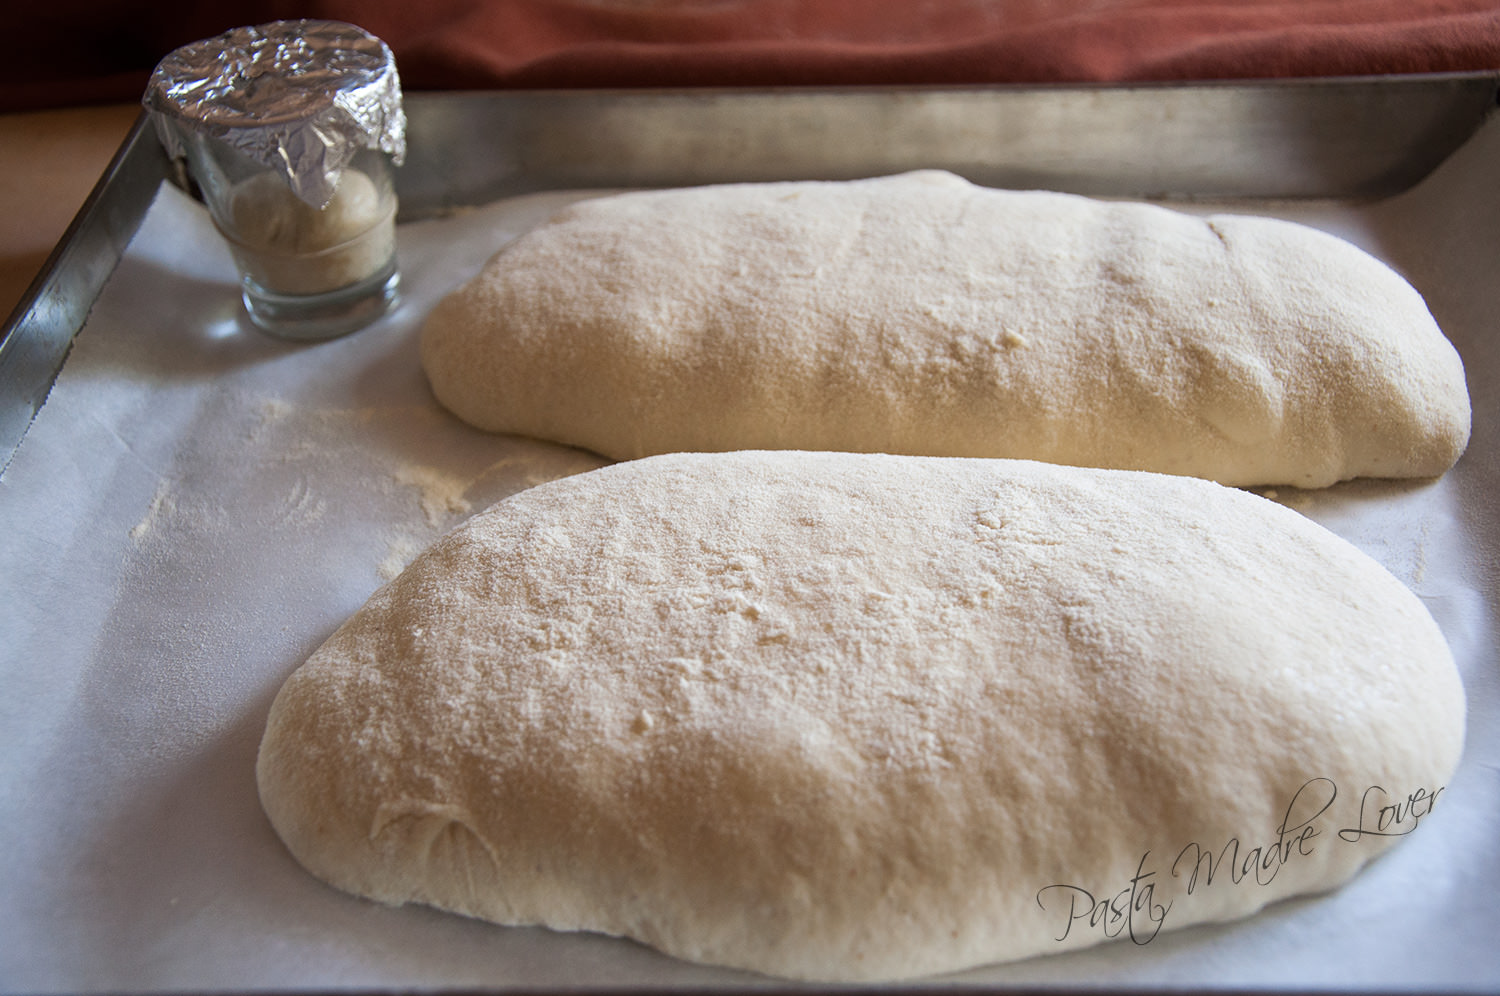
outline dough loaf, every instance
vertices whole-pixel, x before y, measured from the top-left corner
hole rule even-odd
[[[1286,484],[1315,488],[1356,476],[1435,477],[1457,460],[1469,437],[1469,404],[1461,362],[1413,288],[1383,264],[1333,236],[1287,222],[1229,215],[1200,219],[1150,205],[1101,202],[1058,193],[990,191],[939,171],[844,183],[776,183],[634,193],[578,203],[502,250],[475,279],[438,304],[422,332],[422,360],[437,398],[459,417],[481,428],[559,441],[620,459],[665,452],[765,448],[1024,458],[1199,476],[1234,485]]]
[[[1021,462],[804,452],[669,455],[625,463],[537,487],[503,501],[438,542],[363,607],[290,677],[273,704],[257,766],[261,798],[275,828],[307,870],[340,888],[388,903],[419,902],[498,922],[626,935],[682,958],[791,977],[846,981],[904,978],[1010,959],[1248,914],[1274,899],[1333,887],[1399,837],[1360,834],[1362,825],[1402,833],[1424,819],[1456,764],[1464,734],[1464,692],[1441,634],[1416,597],[1372,560],[1298,514],[1254,495],[1187,478]]]

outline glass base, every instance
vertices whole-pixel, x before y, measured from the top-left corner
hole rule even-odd
[[[315,341],[335,338],[361,329],[390,311],[399,301],[399,272],[393,259],[388,265],[362,281],[334,291],[310,295],[286,295],[267,290],[247,277],[242,279],[243,301],[252,323],[269,334],[286,340]]]

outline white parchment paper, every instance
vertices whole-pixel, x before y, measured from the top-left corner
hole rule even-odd
[[[10,992],[171,991],[217,989],[675,987],[782,983],[672,960],[625,940],[496,927],[421,908],[390,909],[332,891],[301,871],[281,846],[258,808],[252,768],[267,707],[279,684],[350,613],[435,537],[488,503],[535,483],[602,465],[601,458],[541,442],[479,433],[451,418],[432,401],[418,365],[415,335],[425,311],[505,242],[577,195],[536,195],[400,229],[404,304],[376,325],[348,338],[316,345],[282,344],[251,329],[241,316],[230,258],[198,205],[164,188],[81,334],[54,391],[0,482],[0,817],[0,988]],[[1500,122],[1495,121],[1418,189],[1387,202],[1236,205],[1330,229],[1390,261],[1416,284],[1465,358],[1475,410],[1474,441],[1460,464],[1439,482],[1358,482],[1319,492],[1280,491],[1273,495],[1363,547],[1422,596],[1459,658],[1471,704],[1464,764],[1418,831],[1337,893],[1278,905],[1249,920],[971,972],[950,981],[1009,984],[1494,990],[1500,983],[1500,685],[1493,622],[1497,606],[1496,436],[1500,428]]]

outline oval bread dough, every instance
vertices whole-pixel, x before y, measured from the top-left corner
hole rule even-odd
[[[1322,486],[1356,476],[1435,477],[1456,461],[1468,439],[1470,412],[1462,365],[1415,290],[1385,265],[1336,237],[1282,221],[1226,215],[1201,219],[1149,205],[1101,202],[1065,194],[989,190],[946,173],[931,171],[857,182],[736,185],[626,194],[577,203],[499,252],[476,278],[439,303],[424,327],[421,357],[437,398],[459,417],[483,429],[550,439],[621,459],[665,452],[780,448],[1019,458],[1200,476],[1229,484]]]
[[[1387,830],[1413,828],[1454,770],[1463,740],[1464,693],[1442,636],[1416,596],[1354,547],[1270,500],[1187,478],[1008,461],[782,452],[671,455],[612,466],[516,494],[446,536],[379,592],[288,679],[272,707],[257,766],[261,798],[275,828],[304,867],[339,888],[389,903],[421,902],[494,921],[623,934],[682,958],[799,978],[870,981],[937,973],[1138,934],[1245,915],[1280,897],[1332,888],[1397,837],[1357,834],[1389,802],[1416,799]],[[1132,920],[1092,915],[1083,893],[1133,908],[1144,881],[1154,888]],[[1194,845],[1220,863],[1211,884]]]

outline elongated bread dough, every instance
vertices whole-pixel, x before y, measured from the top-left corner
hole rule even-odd
[[[741,185],[629,194],[578,203],[502,250],[478,276],[439,304],[424,327],[421,358],[439,401],[479,428],[561,441],[619,459],[664,452],[789,448],[1017,458],[1194,475],[1232,484],[1322,486],[1357,476],[1418,477],[1442,474],[1467,445],[1470,411],[1462,364],[1414,289],[1383,264],[1338,238],[1291,223],[1248,217],[1195,218],[1152,205],[1101,202],[1064,194],[987,190],[940,171],[854,182]]]
[[[288,680],[272,707],[257,767],[262,801],[277,831],[308,870],[339,888],[390,903],[420,902],[499,922],[624,934],[682,958],[801,978],[851,980],[902,978],[1025,956],[1247,914],[1276,898],[1334,887],[1397,838],[1427,816],[1455,766],[1463,740],[1464,693],[1442,636],[1416,597],[1357,549],[1272,501],[1189,478],[1006,461],[782,452],[671,455],[616,465],[513,495],[440,541],[379,592]]]

